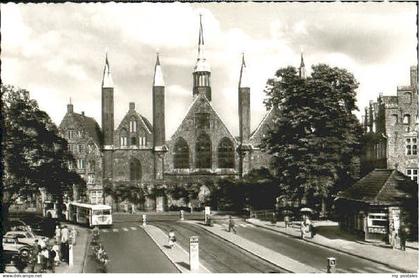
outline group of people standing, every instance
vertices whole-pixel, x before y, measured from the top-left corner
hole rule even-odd
[[[304,215],[303,217],[303,221],[301,222],[300,231],[302,240],[306,234],[309,233],[311,239],[312,238],[313,238],[315,234],[315,227],[309,217],[310,216]]]
[[[48,242],[36,239],[32,247],[32,267],[31,272],[46,272],[50,271],[54,273],[55,271],[55,267],[59,265],[61,261],[62,262],[69,262],[69,244],[76,244],[77,231],[74,227],[70,229],[66,225],[62,226],[56,226],[54,238]]]
[[[392,228],[389,241],[393,249],[399,249],[403,251],[407,250],[406,249],[406,243],[408,235],[408,229],[405,227],[401,227],[398,229]]]

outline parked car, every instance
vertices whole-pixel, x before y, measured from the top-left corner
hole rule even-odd
[[[11,237],[16,238],[18,242],[23,243],[25,243],[29,245],[33,245],[34,244],[36,239],[44,241],[46,243],[48,240],[48,238],[44,236],[40,236],[36,235],[32,232],[26,231],[10,231],[5,234],[5,237]]]
[[[32,231],[31,227],[25,223],[25,222],[20,219],[15,219],[13,218],[8,221],[8,223],[6,229],[12,231]]]
[[[18,240],[17,236],[9,235],[6,234],[3,238],[2,242],[3,246],[2,258],[4,263],[9,263],[12,259],[16,255],[20,256],[25,259],[29,260],[31,253],[32,248],[29,244],[21,242]]]

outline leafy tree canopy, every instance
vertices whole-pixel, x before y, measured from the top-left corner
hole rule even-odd
[[[265,92],[267,96],[265,102],[267,108],[278,107],[281,111],[276,117],[274,126],[262,144],[273,156],[271,166],[282,190],[286,191],[292,199],[301,199],[305,197],[311,199],[321,199],[335,193],[345,185],[349,185],[357,176],[357,164],[355,160],[360,150],[360,140],[362,129],[356,117],[353,113],[356,109],[356,91],[358,84],[353,75],[344,69],[333,67],[323,64],[312,66],[312,75],[305,79],[300,78],[295,67],[283,68],[277,71],[274,78],[268,80]]]
[[[19,197],[24,198],[40,192],[39,188],[43,188],[61,203],[63,199],[63,194],[71,191],[73,184],[85,186],[85,182],[78,174],[68,169],[68,163],[75,160],[68,150],[67,141],[59,135],[58,130],[45,111],[40,110],[35,100],[31,99],[28,91],[14,88],[15,87],[1,85],[2,103],[2,127],[3,165],[4,169],[3,174],[2,202],[3,208],[7,210]]]

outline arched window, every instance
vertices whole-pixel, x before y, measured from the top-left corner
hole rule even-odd
[[[128,145],[127,138],[127,131],[126,129],[122,129],[120,133],[120,146],[126,146]]]
[[[138,159],[132,158],[130,162],[130,181],[137,181],[141,180],[142,176],[141,164],[140,163]]]
[[[211,141],[208,135],[203,133],[197,138],[196,143],[196,168],[211,168],[212,166],[212,158],[211,145]]]
[[[410,125],[410,115],[409,114],[405,114],[403,117],[403,124]]]
[[[234,146],[231,140],[225,137],[220,141],[217,151],[218,153],[218,168],[234,168],[235,164],[234,157]]]
[[[131,118],[130,121],[130,132],[136,132],[137,130],[137,122],[135,118]]]
[[[174,168],[179,169],[188,169],[189,167],[189,148],[187,142],[182,138],[178,138],[175,144],[174,151]]]

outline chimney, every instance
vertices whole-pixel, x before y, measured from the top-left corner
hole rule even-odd
[[[129,110],[135,110],[135,103],[134,102],[130,102],[129,105]]]

